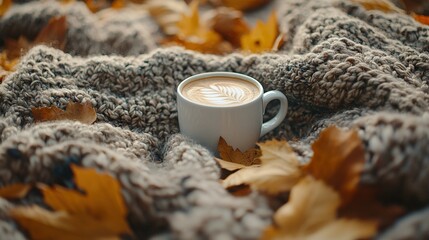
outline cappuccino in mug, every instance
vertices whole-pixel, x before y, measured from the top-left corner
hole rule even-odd
[[[191,101],[202,105],[219,107],[226,106],[236,106],[248,103],[257,98],[260,93],[260,89],[254,84],[248,81],[235,78],[221,77],[209,77],[190,82],[183,86],[181,92],[185,98]]]
[[[214,154],[218,155],[217,148],[218,142],[220,137],[224,138],[235,150],[237,148],[243,151],[255,146],[259,138],[276,127],[282,122],[286,115],[288,106],[286,97],[280,91],[269,91],[264,93],[262,85],[256,80],[243,74],[227,72],[212,72],[194,75],[181,82],[177,89],[177,104],[180,132],[194,140],[208,149]],[[267,122],[263,122],[263,114],[268,103],[274,100],[280,100],[280,108],[276,116]]]

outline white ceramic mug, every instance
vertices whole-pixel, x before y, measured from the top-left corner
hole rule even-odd
[[[275,128],[283,121],[287,113],[288,103],[286,96],[279,91],[270,91],[265,93],[261,84],[256,80],[248,76],[242,74],[227,72],[211,72],[194,75],[181,82],[177,89],[177,103],[180,132],[189,137],[210,150],[213,154],[217,154],[217,147],[219,139],[222,136],[228,144],[243,151],[255,146],[259,138]],[[209,106],[191,100],[187,98],[182,94],[182,90],[187,84],[191,82],[214,77],[243,80],[254,84],[259,90],[257,96],[249,102],[236,106]],[[273,100],[280,100],[280,111],[269,121],[263,123],[263,114],[268,103]]]

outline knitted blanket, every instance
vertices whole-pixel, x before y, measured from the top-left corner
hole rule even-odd
[[[0,84],[0,186],[18,182],[33,183],[38,182],[53,183],[58,180],[54,168],[72,158],[81,165],[109,172],[118,179],[122,187],[122,193],[129,210],[129,222],[140,238],[165,239],[256,239],[271,221],[272,210],[267,199],[256,192],[240,199],[231,195],[219,184],[220,169],[207,150],[179,134],[175,89],[181,81],[194,74],[213,71],[225,71],[243,73],[260,81],[266,90],[279,90],[288,97],[290,106],[288,115],[281,125],[263,139],[280,138],[287,139],[300,156],[300,160],[308,161],[312,154],[310,146],[321,130],[330,125],[336,125],[343,128],[357,128],[366,148],[366,161],[362,182],[380,185],[380,194],[384,200],[402,205],[413,212],[376,237],[380,239],[428,239],[429,233],[428,217],[429,189],[429,28],[402,14],[367,11],[347,0],[320,0],[314,1],[288,0],[279,2],[278,14],[281,31],[287,34],[286,43],[279,52],[254,55],[231,54],[224,56],[206,55],[178,48],[161,48],[157,47],[158,29],[147,13],[131,9],[108,13],[116,16],[105,19],[102,12],[94,16],[82,3],[63,5],[54,2],[38,1],[14,6],[0,20],[0,37],[35,36],[52,16],[66,15],[68,24],[67,41],[64,52],[45,46],[35,47],[23,56],[17,70]],[[35,124],[30,108],[54,105],[64,109],[69,101],[78,102],[91,102],[97,113],[97,121],[91,125],[68,121]],[[27,239],[7,215],[5,211],[17,203],[0,199],[0,239]],[[276,112],[276,104],[270,104],[266,119]],[[39,201],[30,198],[23,200],[25,204]]]

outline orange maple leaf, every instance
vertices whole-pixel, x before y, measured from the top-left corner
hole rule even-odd
[[[365,161],[365,154],[363,145],[356,131],[355,130],[345,131],[341,130],[334,126],[331,126],[322,131],[318,139],[313,143],[312,147],[314,154],[309,165],[305,167],[309,174],[318,179],[322,180],[335,189],[340,192],[344,202],[346,202],[352,198],[358,187],[361,173],[363,169]]]
[[[86,240],[93,239],[112,239],[124,234],[132,235],[132,232],[126,220],[127,210],[123,199],[121,195],[121,189],[120,185],[116,179],[109,175],[100,173],[93,169],[87,169],[73,165],[71,165],[74,174],[77,187],[81,189],[84,193],[59,186],[50,187],[42,185],[40,187],[43,193],[45,201],[54,211],[50,211],[37,206],[18,207],[11,210],[10,214],[23,228],[27,230],[33,239],[58,239],[59,235],[63,239],[67,240],[78,239]]]
[[[2,0],[0,3],[0,17],[9,9],[12,4],[12,0]]]
[[[258,20],[255,27],[247,34],[244,34],[241,38],[241,46],[242,50],[249,51],[253,53],[258,53],[262,52],[269,51],[273,48],[274,44],[279,33],[277,20],[276,13],[272,12],[266,24],[262,22],[263,21]]]
[[[36,122],[52,121],[57,120],[72,120],[77,121],[88,124],[92,124],[96,119],[96,111],[92,106],[90,102],[81,103],[77,103],[69,102],[67,106],[65,111],[60,109],[56,106],[48,107],[33,108],[31,109],[33,117]]]

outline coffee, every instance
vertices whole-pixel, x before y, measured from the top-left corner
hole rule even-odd
[[[222,77],[209,77],[202,79],[196,80],[188,83],[182,88],[181,92],[184,97],[190,101],[209,106],[235,106],[247,103],[257,98],[260,93],[260,89],[253,83],[243,80],[234,78]]]

